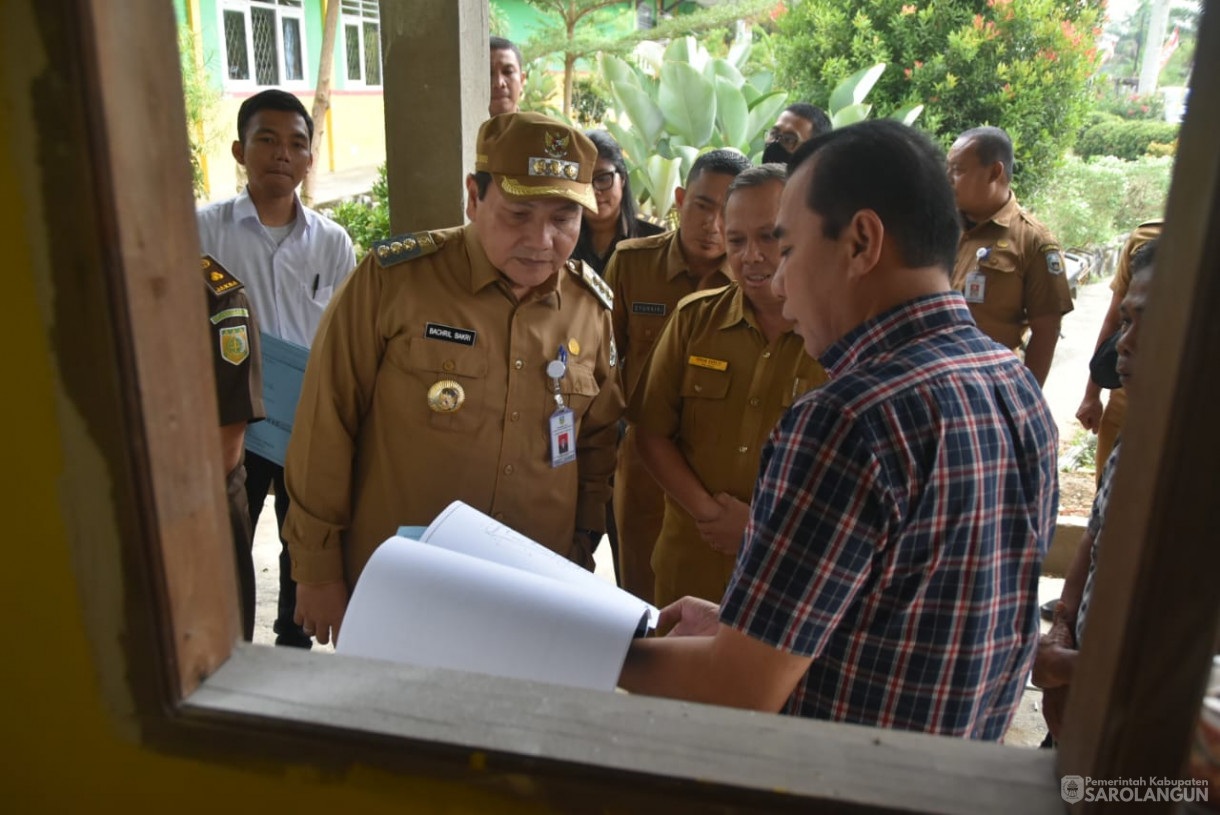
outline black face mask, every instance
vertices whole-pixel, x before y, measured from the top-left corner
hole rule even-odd
[[[762,155],[762,163],[778,163],[786,166],[791,158],[792,154],[787,151],[780,142],[776,141],[766,145]]]

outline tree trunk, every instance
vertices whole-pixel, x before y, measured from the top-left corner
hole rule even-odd
[[[314,123],[314,134],[311,147],[313,159],[313,164],[305,179],[302,196],[306,204],[313,204],[314,181],[318,171],[317,164],[320,148],[325,131],[325,119],[329,104],[334,50],[340,7],[340,0],[325,0],[325,15],[319,67],[311,113]]]
[[[1143,53],[1139,69],[1139,78],[1137,92],[1141,97],[1156,92],[1161,66],[1161,59],[1170,8],[1169,0],[1153,0],[1150,9],[1149,23],[1143,46]]]

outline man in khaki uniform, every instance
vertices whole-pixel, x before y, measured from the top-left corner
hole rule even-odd
[[[246,471],[244,459],[244,438],[247,424],[265,418],[261,364],[260,332],[243,285],[210,256],[204,255],[200,263],[208,296],[208,313],[221,434],[222,454],[226,475],[226,491],[235,555],[244,639],[252,641],[255,621],[255,576],[252,556],[253,532],[246,490]]]
[[[693,165],[685,187],[676,191],[681,228],[661,235],[621,241],[606,268],[606,282],[614,291],[614,333],[623,362],[623,387],[630,401],[648,356],[669,315],[680,299],[699,289],[719,287],[730,282],[723,237],[723,207],[728,187],[737,174],[750,166],[748,159],[738,151],[719,149],[702,154]],[[642,599],[650,600],[655,580],[649,563],[654,542],[660,530],[664,512],[664,495],[636,454],[633,429],[629,425],[620,445],[614,484],[614,511],[619,541],[619,585]]]
[[[977,325],[994,340],[1015,351],[1020,348],[1029,329],[1023,360],[1040,384],[1045,383],[1059,335],[1062,316],[1073,309],[1060,245],[1041,224],[1021,208],[1010,187],[1013,157],[1012,142],[1002,129],[982,126],[965,132],[955,141],[948,155],[948,173],[964,223],[954,271],[953,286],[964,294]]]
[[[745,531],[762,448],[783,411],[803,394],[828,379],[820,364],[804,351],[803,342],[782,314],[783,302],[770,288],[779,260],[778,243],[773,234],[786,172],[782,164],[767,164],[745,170],[731,183],[725,208],[726,255],[735,281],[726,287],[692,294],[679,303],[650,356],[630,404],[628,418],[634,423],[640,456],[665,491],[664,522],[652,553],[656,604],[665,605],[689,594],[719,603],[728,584]]]
[[[590,269],[567,262],[580,230],[581,208],[595,209],[590,180],[597,150],[580,131],[536,113],[494,116],[479,129],[475,174],[467,178],[469,226],[399,237],[377,244],[352,274],[323,317],[306,372],[286,464],[292,507],[285,529],[298,591],[297,620],[323,644],[339,630],[350,590],[373,551],[401,525],[425,525],[453,500],[462,500],[576,562],[591,568],[593,545],[602,535],[623,400],[617,377],[608,288]]]
[[[1106,462],[1124,423],[1127,404],[1125,388],[1111,389],[1103,411],[1100,396],[1101,387],[1089,377],[1086,386],[1086,392],[1076,416],[1083,426],[1098,436],[1095,460],[1098,485]],[[1111,283],[1112,299],[1098,336],[1095,349],[1119,329],[1121,322],[1119,307],[1129,288],[1131,277],[1131,260],[1138,249],[1162,233],[1163,220],[1154,220],[1140,224],[1131,234],[1121,252],[1115,276]]]

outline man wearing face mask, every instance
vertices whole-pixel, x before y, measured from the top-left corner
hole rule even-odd
[[[580,131],[537,113],[494,116],[479,129],[475,172],[467,177],[468,226],[399,236],[375,245],[337,295],[322,321],[307,368],[287,458],[287,483],[293,502],[285,528],[298,588],[297,619],[323,644],[339,632],[350,592],[372,552],[401,525],[426,525],[453,500],[461,500],[589,569],[594,545],[603,533],[623,401],[618,383],[608,287],[591,269],[568,261],[580,230],[582,209],[596,209],[590,183],[597,150]]]
[[[623,358],[623,388],[629,401],[652,347],[678,301],[697,290],[723,286],[730,282],[723,235],[723,209],[728,187],[738,174],[751,166],[749,160],[737,150],[717,149],[703,154],[694,162],[685,187],[675,191],[682,224],[679,229],[658,236],[621,241],[606,267],[606,282],[614,291],[614,332],[618,350]],[[619,538],[619,585],[642,599],[650,600],[655,584],[649,561],[664,515],[664,493],[647,471],[635,450],[634,431],[629,425],[621,442],[614,482],[614,509]]]
[[[781,112],[774,125],[767,134],[765,147],[762,158],[762,163],[775,163],[786,164],[799,146],[807,141],[832,129],[831,121],[825,111],[808,103],[795,103]]]

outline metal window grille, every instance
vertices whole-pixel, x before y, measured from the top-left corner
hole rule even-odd
[[[360,33],[358,25],[345,25],[345,36],[347,75],[348,80],[358,81],[361,79]]]
[[[227,60],[227,71],[229,80],[246,80],[250,79],[249,66],[249,59],[246,46],[246,25],[244,12],[239,11],[225,10],[223,16],[223,22]]]
[[[370,85],[381,85],[381,64],[379,30],[379,23],[365,21],[363,25],[363,31],[365,82]]]
[[[255,7],[251,7],[251,26],[253,42],[255,80],[258,85],[279,85],[279,64],[275,25],[276,15],[274,9]]]

